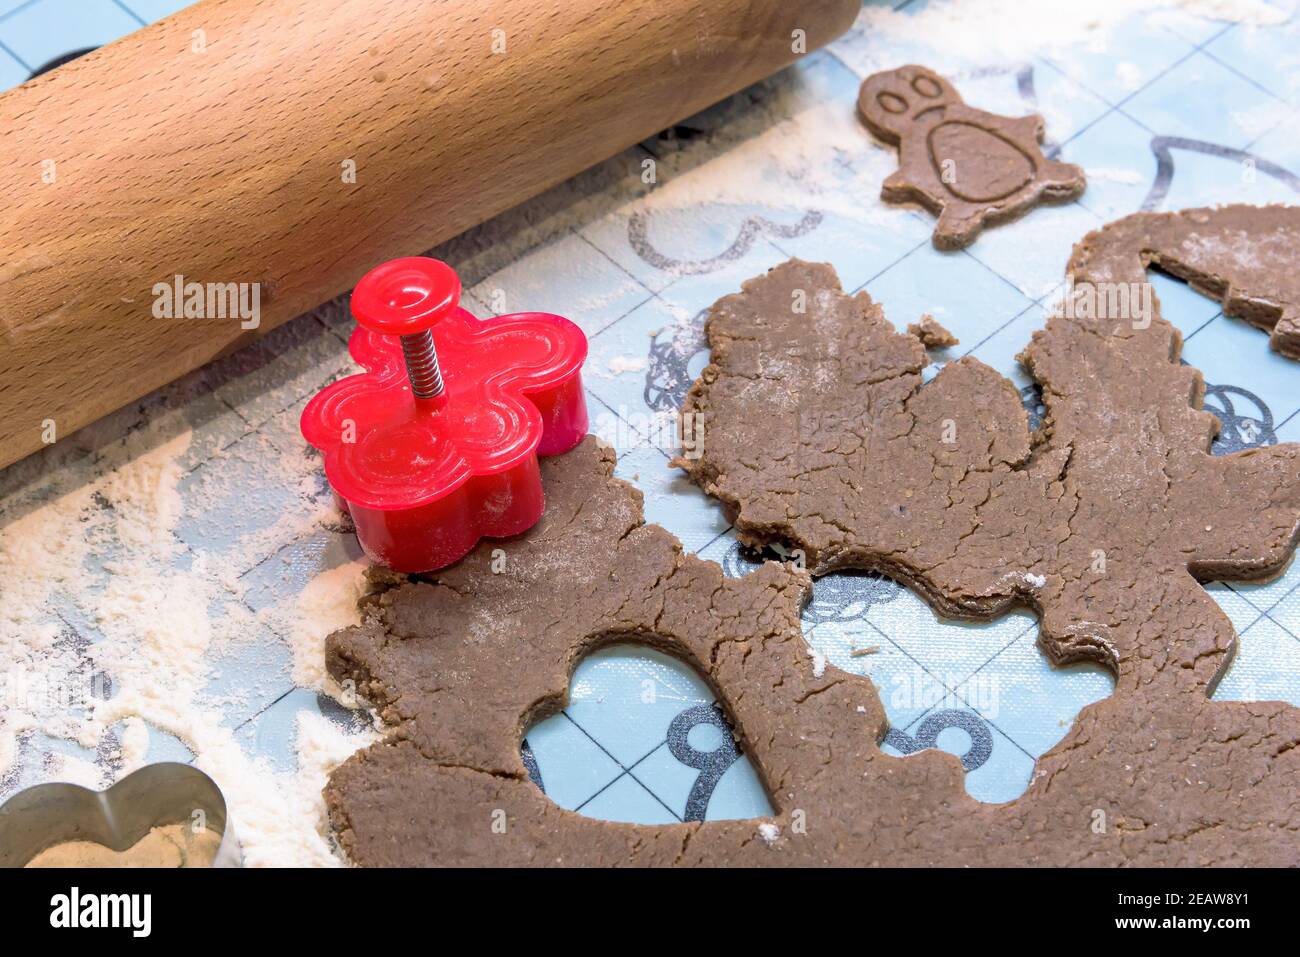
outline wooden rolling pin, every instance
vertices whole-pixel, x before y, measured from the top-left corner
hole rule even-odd
[[[420,253],[774,72],[848,29],[859,0],[206,0],[0,97],[0,462],[1,468],[340,293],[382,259]]]

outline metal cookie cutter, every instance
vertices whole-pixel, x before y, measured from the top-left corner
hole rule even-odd
[[[47,848],[70,841],[90,841],[120,852],[131,848],[157,826],[192,823],[196,812],[202,813],[203,825],[220,834],[220,843],[212,867],[240,867],[242,856],[222,793],[209,776],[188,764],[164,762],[144,766],[101,792],[70,783],[49,783],[26,788],[0,806],[0,867],[21,867]]]

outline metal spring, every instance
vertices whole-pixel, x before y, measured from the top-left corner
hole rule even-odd
[[[420,333],[400,336],[409,379],[415,396],[426,399],[435,397],[443,393],[444,385],[435,350],[431,331],[427,330]]]

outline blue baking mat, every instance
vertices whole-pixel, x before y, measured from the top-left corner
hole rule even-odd
[[[1010,377],[1033,415],[1038,395],[1014,359],[1050,309],[1071,245],[1085,232],[1133,211],[1230,202],[1300,202],[1300,23],[1260,26],[1159,10],[1135,14],[1097,42],[1057,47],[1019,62],[954,63],[919,39],[900,45],[861,27],[774,79],[630,150],[564,188],[591,200],[578,222],[546,227],[570,201],[543,198],[498,220],[508,235],[541,225],[540,240],[499,260],[468,243],[437,250],[463,270],[474,311],[549,310],[573,317],[591,337],[586,379],[594,429],[619,450],[617,474],[645,491],[647,518],[674,532],[690,550],[740,576],[755,568],[715,503],[671,468],[662,414],[674,410],[707,356],[702,330],[704,309],[748,278],[792,256],[834,264],[846,289],[868,291],[900,328],[928,311],[962,340],[938,361],[972,354]],[[985,802],[1010,801],[1025,791],[1036,759],[1061,738],[1082,707],[1111,693],[1113,680],[1096,666],[1051,667],[1037,647],[1035,616],[1017,612],[987,624],[944,622],[906,588],[874,575],[833,575],[820,580],[803,622],[806,638],[828,661],[877,685],[891,724],[884,748],[898,755],[936,746],[964,757],[968,793]],[[567,709],[529,728],[522,752],[533,777],[558,805],[607,820],[650,822],[760,816],[770,807],[754,769],[732,740],[707,684],[679,662],[649,650],[622,645],[593,654],[576,668]],[[948,72],[969,103],[1001,113],[1046,112],[1052,151],[1090,170],[1088,191],[1074,204],[1037,210],[1019,222],[988,231],[967,251],[940,254],[930,246],[931,216],[878,203],[879,180],[894,167],[889,150],[851,135],[832,135],[823,152],[802,144],[822,167],[811,179],[760,139],[764,129],[817,116],[851,130],[858,84],[867,73],[911,61]],[[333,310],[298,319],[227,362],[218,389],[188,399],[183,410],[194,426],[179,534],[190,556],[227,550],[238,537],[312,506],[327,490],[291,488],[276,480],[273,458],[301,446],[296,421],[305,399],[346,368],[347,317]],[[1300,439],[1300,368],[1270,352],[1265,338],[1174,280],[1154,276],[1165,314],[1186,336],[1185,359],[1205,371],[1208,403],[1226,423],[1218,451]],[[304,708],[353,725],[359,716],[289,680],[289,650],[269,625],[213,663],[213,694],[229,694],[229,722],[248,751],[292,767],[294,716]],[[0,88],[19,83],[44,65],[111,40],[185,4],[157,0],[0,0]],[[1209,585],[1242,636],[1239,656],[1214,695],[1223,700],[1282,699],[1300,706],[1300,568],[1268,585]],[[255,611],[358,553],[352,538],[325,526],[298,540],[270,543],[230,598]],[[647,202],[639,175],[652,164],[659,185],[693,176],[689,204]],[[743,151],[756,191],[739,199],[709,167]],[[183,746],[158,735],[149,758],[188,757]],[[94,640],[94,622],[68,620],[69,641]],[[79,750],[65,741],[36,737],[28,750]],[[896,5],[902,16],[917,15],[925,0]]]

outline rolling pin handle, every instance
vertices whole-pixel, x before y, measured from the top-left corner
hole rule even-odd
[[[354,318],[363,327],[380,335],[399,336],[409,380],[414,394],[419,399],[437,399],[445,390],[431,328],[458,307],[461,291],[459,276],[445,263],[428,257],[403,257],[386,262],[367,273],[354,289],[351,302]]]

